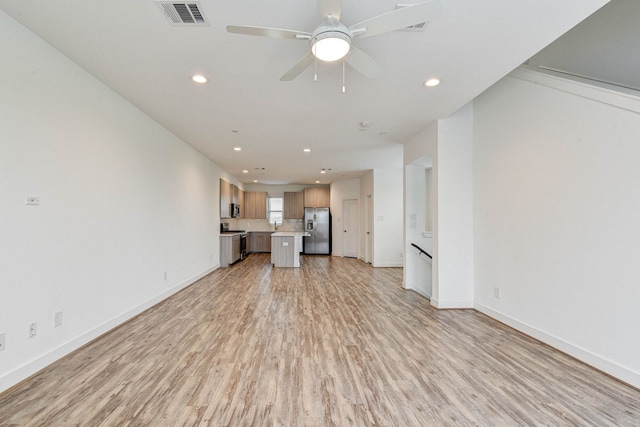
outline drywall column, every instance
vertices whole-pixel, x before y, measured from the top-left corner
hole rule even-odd
[[[438,285],[434,287],[431,303],[438,308],[473,308],[473,205],[472,178],[473,104],[468,104],[446,119],[440,120],[438,126],[437,163],[434,163],[434,176],[437,175],[437,222],[437,226]]]
[[[472,172],[473,104],[469,104],[449,117],[432,124],[405,145],[404,161],[406,170],[404,175],[416,175],[410,171],[417,164],[424,163],[425,159],[430,158],[432,166],[433,213],[432,220],[432,257],[431,304],[439,308],[473,308],[473,213]],[[424,279],[419,277],[421,259],[409,255],[411,242],[420,239],[420,229],[413,230],[407,226],[418,212],[415,202],[405,202],[405,250],[408,255],[405,259],[405,286],[425,294],[414,284]],[[405,182],[405,195],[407,199],[413,195],[419,186],[414,182],[417,177]],[[426,245],[426,239],[421,240]]]

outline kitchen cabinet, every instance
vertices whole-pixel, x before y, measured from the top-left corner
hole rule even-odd
[[[223,179],[220,179],[220,218],[232,218],[231,205],[232,203],[240,206],[240,214],[239,218],[244,218],[244,192],[235,185],[230,183]]]
[[[302,239],[309,234],[305,232],[276,232],[271,235],[271,263],[276,267],[300,267],[300,254],[302,251]]]
[[[247,243],[250,249],[249,249],[251,253],[267,252],[265,253],[271,252],[271,235],[274,233],[270,231],[266,232],[256,231],[248,232],[248,239]]]
[[[237,202],[240,207],[240,215],[238,218],[242,219],[245,218],[245,211],[244,213],[245,208],[244,195],[244,191],[239,189]]]
[[[302,219],[304,216],[304,192],[284,192],[284,202],[283,215],[284,219]]]
[[[326,208],[330,207],[330,192],[328,188],[313,187],[309,187],[304,189],[304,207]]]
[[[225,267],[239,260],[241,256],[240,252],[241,244],[241,237],[239,233],[231,235],[220,235],[220,266]]]
[[[237,204],[239,201],[239,191],[240,191],[238,187],[234,185],[232,185],[232,203]]]
[[[246,219],[266,219],[267,217],[266,201],[267,197],[267,192],[244,192],[245,216]]]
[[[232,202],[233,192],[232,188],[232,184],[228,182],[223,179],[220,179],[220,218],[231,218],[230,205]]]

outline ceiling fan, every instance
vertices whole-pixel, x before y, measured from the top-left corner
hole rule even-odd
[[[373,17],[348,27],[341,23],[341,10],[342,0],[318,0],[318,9],[324,21],[311,32],[244,25],[230,25],[226,27],[228,32],[233,33],[248,35],[305,40],[309,41],[309,52],[298,61],[295,65],[280,78],[281,81],[289,81],[294,79],[317,59],[329,62],[342,59],[352,67],[367,77],[374,78],[382,73],[382,68],[368,55],[351,44],[353,39],[372,36],[406,28],[428,21],[440,15],[441,9],[440,0],[434,0],[404,7]]]

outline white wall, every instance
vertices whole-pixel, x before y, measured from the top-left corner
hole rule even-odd
[[[398,190],[403,187],[403,171],[401,167],[396,169],[378,169],[368,172],[360,179],[336,181],[331,184],[331,207],[333,223],[333,255],[342,256],[343,235],[342,230],[342,221],[343,201],[349,199],[358,199],[360,224],[359,235],[360,235],[359,258],[364,259],[365,249],[365,213],[365,202],[368,195],[372,197],[372,267],[402,267],[404,246],[403,241],[403,192]]]
[[[373,202],[373,228],[374,253],[372,265],[376,267],[402,267],[404,254],[403,233],[403,207],[404,203],[403,186],[403,168],[394,169],[374,169],[373,174],[373,187],[374,191]]]
[[[362,210],[362,206],[360,206],[360,179],[351,179],[349,180],[335,181],[331,184],[330,195],[330,209],[332,217],[332,256],[343,256],[343,246],[344,242],[343,229],[343,204],[344,200],[353,199],[358,201],[359,210]],[[362,232],[363,226],[361,225],[358,235]]]
[[[217,267],[219,260],[219,179],[224,172],[20,25],[0,11],[0,183],[0,333],[6,334],[6,349],[0,353],[0,391],[6,389],[60,357],[124,321]],[[28,324],[35,321],[38,325],[38,335],[28,339]],[[39,196],[40,206],[25,206],[26,196]],[[63,311],[63,325],[54,329],[54,314]]]
[[[640,252],[640,193],[638,160],[640,156],[640,99],[622,95],[539,74],[518,71],[489,89],[475,101],[474,172],[475,307],[556,347],[640,388],[640,269],[638,259]],[[494,297],[494,288],[500,288],[501,298]]]

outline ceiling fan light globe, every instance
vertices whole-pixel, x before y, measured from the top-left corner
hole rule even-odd
[[[327,32],[318,35],[312,39],[312,45],[311,49],[313,54],[317,59],[328,62],[336,61],[344,57],[350,51],[350,37],[342,32]]]

